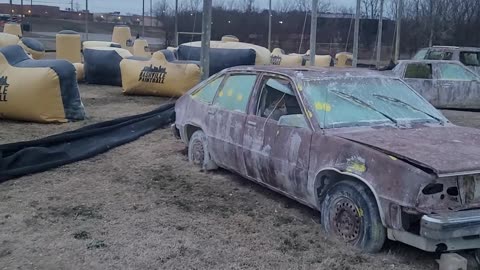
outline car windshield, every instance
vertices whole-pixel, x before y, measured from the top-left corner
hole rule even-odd
[[[332,128],[362,126],[387,125],[405,125],[416,122],[426,122],[439,123],[443,124],[446,120],[436,109],[407,86],[401,80],[390,78],[352,78],[344,78],[324,80],[316,80],[306,81],[304,93],[314,112],[309,112],[309,116],[315,115],[322,128]]]

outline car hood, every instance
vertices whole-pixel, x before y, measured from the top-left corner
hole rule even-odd
[[[460,175],[475,173],[480,173],[480,130],[470,128],[455,126],[449,126],[445,127],[429,127],[410,129],[397,129],[366,131],[335,134],[337,136],[374,148],[387,154],[417,165],[431,170],[439,176]]]

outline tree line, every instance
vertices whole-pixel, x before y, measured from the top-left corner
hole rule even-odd
[[[480,0],[404,0],[401,35],[401,53],[411,55],[420,48],[431,45],[480,46],[480,37],[475,31],[480,27]],[[223,35],[230,34],[239,37],[241,41],[267,46],[268,16],[268,7],[261,6],[259,0],[213,0],[212,21],[212,39],[219,40]],[[272,5],[272,37],[273,47],[280,47],[288,52],[303,53],[307,50],[309,41],[311,0],[273,0]],[[353,40],[353,30],[355,9],[353,0],[351,6],[339,6],[327,0],[319,0],[317,35],[318,50],[323,53],[333,53],[346,50],[351,51]],[[373,57],[373,52],[376,48],[377,24],[380,14],[380,0],[361,0],[360,48],[362,57]],[[178,10],[178,30],[185,32],[201,32],[202,0],[180,0]],[[389,59],[394,41],[398,0],[384,0],[383,16],[384,20],[382,57]],[[155,3],[154,15],[161,21],[166,32],[167,43],[172,44],[174,39],[174,7],[173,0],[160,0]],[[180,35],[180,43],[199,39],[200,36]]]

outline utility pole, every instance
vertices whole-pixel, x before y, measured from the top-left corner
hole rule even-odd
[[[152,0],[150,0],[150,26],[153,27],[153,11]],[[164,12],[163,10],[162,12]]]
[[[269,0],[269,10],[268,15],[269,13],[268,24],[268,50],[272,51],[271,45],[272,27],[272,0]]]
[[[353,54],[353,61],[352,65],[353,67],[357,67],[358,61],[359,40],[359,32],[360,16],[360,12],[361,0],[357,0],[356,9],[355,20],[354,35]]]
[[[175,46],[177,46],[179,45],[178,34],[178,0],[175,0],[175,7],[174,24],[174,33],[175,37],[174,38],[175,42]]]
[[[403,0],[398,0],[397,14],[396,31],[396,35],[395,54],[395,62],[398,62],[400,54],[400,49],[401,29],[401,19],[403,15]]]
[[[211,26],[212,4],[212,0],[204,0],[203,3],[202,29],[201,52],[200,60],[202,69],[201,76],[202,80],[206,80],[209,76],[210,53]]]
[[[377,42],[376,62],[376,67],[377,69],[380,68],[381,55],[382,45],[382,41],[383,21],[383,14],[384,0],[380,0],[380,9],[378,25]]]
[[[142,0],[143,5],[142,6],[142,37],[145,38],[145,0]]]
[[[88,0],[86,0],[86,4],[85,17],[85,27],[86,39],[88,42],[89,36],[88,38],[89,31],[88,27],[89,19],[88,2]]]
[[[430,30],[429,43],[429,47],[432,47],[433,45],[434,26],[434,23],[433,0],[430,0]]]
[[[317,18],[318,0],[312,0],[311,21],[310,42],[310,66],[315,66],[316,46],[317,23]]]
[[[72,0],[70,1],[71,7],[71,11],[75,10],[74,9],[74,1]]]
[[[24,14],[24,7],[23,0],[21,0],[21,18],[23,19],[21,19],[23,22]]]
[[[10,13],[11,15],[10,19],[12,19],[13,11],[13,7],[12,0],[9,1],[10,9]]]

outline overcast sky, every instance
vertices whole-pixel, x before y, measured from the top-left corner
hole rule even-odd
[[[124,14],[128,12],[138,14],[142,14],[142,0],[89,0],[89,9],[93,12],[108,12],[119,11]],[[69,7],[70,7],[70,0],[32,0],[34,4],[50,5],[59,6],[63,9]],[[349,6],[349,7],[354,6],[356,0],[328,0],[336,5]],[[268,0],[254,0],[259,8],[268,8]],[[85,0],[73,0],[75,9],[77,5],[82,9],[85,9]],[[150,0],[145,0],[146,6],[146,12],[149,12]],[[21,0],[13,0],[13,4],[20,4]],[[30,0],[24,0],[24,5],[30,5]],[[213,5],[224,0],[213,0]],[[0,3],[9,3],[9,0],[0,0]],[[278,0],[272,0],[272,5],[275,6]],[[176,0],[167,0],[173,5]],[[154,7],[157,0],[152,0]],[[185,1],[191,1],[189,0],[179,0],[179,2]]]

